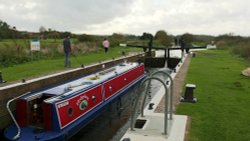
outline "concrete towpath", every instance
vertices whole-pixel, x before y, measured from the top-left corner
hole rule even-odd
[[[145,122],[142,128],[137,128],[133,131],[132,132],[129,128],[127,131],[120,141],[126,141],[124,140],[135,141],[142,141],[140,140],[149,141],[153,140],[158,141],[186,141],[188,136],[187,135],[188,131],[187,130],[189,125],[189,121],[187,116],[183,115],[173,115],[173,119],[168,121],[167,128],[167,134],[163,134],[164,128],[165,128],[164,123],[164,117],[165,101],[164,90],[162,86],[150,102],[154,103],[157,106],[151,110],[148,110],[146,107],[144,110],[144,117],[139,116],[137,119]],[[173,106],[174,104],[173,110],[175,114],[176,108],[176,107],[179,103],[182,91],[183,84],[186,77],[186,76],[192,55],[191,54],[187,54],[183,59],[184,62],[180,62],[176,68],[176,73],[172,73],[171,76],[173,78],[174,82],[174,95]]]

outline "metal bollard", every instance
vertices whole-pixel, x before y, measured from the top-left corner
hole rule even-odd
[[[190,102],[194,103],[198,100],[194,97],[194,92],[193,92],[196,87],[196,85],[194,84],[186,84],[186,88],[185,93],[183,97],[181,97],[180,101],[183,102]]]
[[[2,72],[0,70],[0,85],[2,83],[6,83],[8,81],[4,81],[2,76]]]
[[[150,103],[148,109],[148,110],[152,110],[154,105],[156,105],[154,103]]]

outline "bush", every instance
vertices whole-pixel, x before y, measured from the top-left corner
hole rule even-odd
[[[8,54],[10,55],[1,55],[0,58],[0,63],[1,61],[0,67],[8,67],[16,64],[25,63],[31,61],[31,60],[30,56],[22,56],[12,55]]]
[[[94,39],[91,35],[83,34],[78,36],[78,41],[81,42],[89,42],[90,40],[90,42],[94,41]]]
[[[74,54],[82,54],[90,52],[94,52],[98,50],[98,44],[95,42],[83,42],[85,43],[80,43],[73,46],[72,49]]]
[[[232,48],[232,52],[235,54],[237,54],[246,59],[250,59],[250,41],[246,41],[248,42],[242,42],[237,45],[236,45]]]
[[[28,40],[18,40],[18,44],[14,44],[12,40],[3,40],[0,44],[0,67],[8,67],[17,64],[25,63],[31,61],[32,61],[30,49],[30,41]],[[39,56],[40,54],[40,59],[53,59],[63,57],[64,53],[63,49],[62,40],[57,40],[56,42],[53,40],[48,39],[46,40],[41,40],[41,50]],[[77,40],[72,38],[72,49],[73,53],[79,54],[83,54],[85,53],[98,51],[101,47],[101,41],[92,41],[78,42],[77,44]],[[85,40],[93,40],[90,38],[85,38],[88,37],[92,37],[90,36],[85,36],[86,35],[83,36]],[[34,57],[34,58],[39,55],[36,51],[32,53]]]
[[[250,59],[250,38],[248,37],[235,36],[229,35],[222,35],[217,37],[216,38],[216,44],[218,48],[222,49],[229,48],[232,52],[233,53],[242,57],[246,59]]]

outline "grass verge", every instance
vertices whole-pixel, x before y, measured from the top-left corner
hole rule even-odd
[[[28,63],[17,65],[12,66],[14,67],[1,68],[2,75],[4,80],[9,82],[17,80],[26,79],[28,78],[40,76],[53,73],[60,71],[74,68],[79,67],[83,64],[85,65],[88,64],[101,61],[107,60],[118,57],[122,55],[122,51],[128,52],[131,51],[138,51],[138,49],[125,48],[119,47],[113,47],[115,48],[110,48],[109,52],[106,54],[102,51],[85,54],[79,55],[71,55],[71,68],[64,68],[64,58],[55,59],[47,60],[33,61]]]
[[[185,83],[192,83],[196,84],[196,89],[193,91],[198,100],[197,104],[185,103],[181,103],[177,109],[177,114],[187,115],[191,117],[191,126],[188,139],[191,141],[243,141],[250,140],[250,110],[248,109],[250,106],[250,79],[241,75],[241,71],[246,68],[246,62],[242,59],[232,55],[226,50],[215,50],[211,51],[198,52],[197,58],[192,58]]]

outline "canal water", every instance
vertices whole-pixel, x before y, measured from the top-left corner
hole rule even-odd
[[[119,141],[120,139],[125,133],[129,127],[131,113],[133,109],[133,105],[137,96],[138,92],[146,94],[145,93],[145,86],[144,88],[140,88],[136,85],[134,88],[129,91],[119,99],[115,102],[109,105],[102,114],[90,123],[74,136],[68,140],[71,141]],[[150,94],[152,98],[156,92],[160,88],[160,84],[153,81],[152,82]],[[157,69],[151,69],[150,68],[149,73],[159,70]],[[148,97],[146,103],[150,102],[150,97]],[[168,72],[170,70],[164,69]]]

